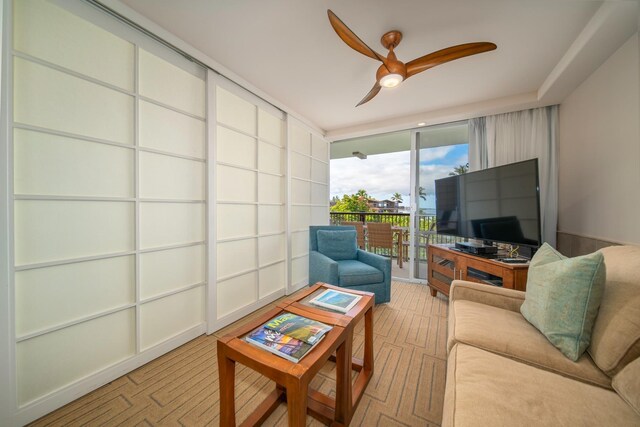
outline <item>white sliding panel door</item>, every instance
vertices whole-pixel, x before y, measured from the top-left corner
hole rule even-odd
[[[290,174],[290,192],[291,196],[290,205],[291,269],[290,293],[308,284],[309,225],[329,225],[329,150],[327,141],[322,137],[294,118],[289,117],[288,122]]]
[[[6,199],[13,216],[9,223],[9,296],[14,308],[9,314],[9,368],[11,380],[2,385],[3,401],[12,402],[0,418],[0,425],[24,424],[205,332],[206,230],[206,76],[204,70],[80,1],[54,2],[20,0],[8,3],[14,31],[2,35],[12,39],[13,52],[5,52],[11,71],[8,84],[11,94],[7,119],[9,187],[14,192]]]
[[[139,350],[143,351],[158,345],[188,330],[200,327],[205,319],[206,201],[206,163],[205,124],[206,108],[205,71],[187,64],[183,64],[176,58],[170,62],[140,47],[138,53],[138,82],[139,92],[138,115],[138,164],[139,226],[137,239],[139,252]]]
[[[215,242],[215,250],[210,255],[210,282],[216,283],[210,296],[209,331],[215,331],[285,294],[287,280],[286,203],[286,143],[283,113],[246,91],[220,77],[215,77],[216,84],[209,87],[210,122],[216,120],[210,138],[215,140],[215,153],[211,153],[210,161],[215,162],[215,173],[210,176],[210,198],[215,200],[215,229],[210,228],[210,240]]]

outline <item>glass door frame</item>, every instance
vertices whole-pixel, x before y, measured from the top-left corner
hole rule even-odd
[[[417,163],[418,135],[421,129],[421,128],[411,130],[410,168],[410,191],[411,193],[409,226],[409,246],[408,250],[409,254],[408,260],[409,264],[409,281],[423,284],[427,284],[427,280],[417,278],[415,272],[415,264],[414,260],[415,256],[415,242],[416,232],[418,200],[419,196],[418,191],[418,177],[419,169]]]
[[[419,145],[419,133],[430,129],[428,128],[460,125],[464,123],[468,124],[469,120],[459,120],[451,122],[440,123],[413,129],[411,131],[410,168],[410,186],[411,196],[410,211],[409,250],[409,281],[415,283],[428,284],[428,277],[422,278],[416,277],[416,266],[415,257],[420,255],[416,250],[416,245],[417,231],[419,227],[419,217],[418,213],[419,199],[419,167],[418,163],[420,146]],[[442,146],[449,145],[444,143]]]

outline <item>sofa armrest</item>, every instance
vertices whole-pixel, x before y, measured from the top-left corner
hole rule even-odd
[[[322,282],[335,285],[339,285],[338,263],[330,258],[320,253],[320,252],[311,250],[309,253],[309,283],[314,284],[318,282]]]
[[[373,267],[383,272],[384,276],[384,282],[390,280],[391,276],[391,259],[387,257],[379,255],[373,253],[358,249],[357,252],[357,260]]]
[[[525,292],[511,289],[507,289],[466,281],[458,280],[454,280],[450,289],[450,293],[449,298],[451,302],[458,300],[467,300],[484,304],[516,312],[520,312],[520,307],[524,301],[525,297]]]

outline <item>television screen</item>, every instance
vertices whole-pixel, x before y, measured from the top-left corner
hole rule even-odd
[[[533,159],[460,175],[452,176],[435,181],[437,233],[453,235],[488,241],[499,242],[538,247],[541,243],[539,206],[538,159]]]

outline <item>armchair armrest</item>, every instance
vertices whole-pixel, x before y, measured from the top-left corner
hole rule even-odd
[[[525,292],[511,289],[507,289],[466,281],[458,280],[454,280],[450,289],[449,299],[451,303],[457,300],[467,300],[484,304],[516,312],[520,312],[520,307],[524,301],[525,297]]]
[[[330,258],[320,253],[320,252],[311,250],[309,253],[309,283],[314,284],[318,282],[322,282],[335,285],[339,285],[338,263]]]
[[[391,258],[386,257],[362,250],[358,249],[357,254],[357,260],[364,263],[369,265],[383,272],[385,281],[390,280],[391,276]]]

